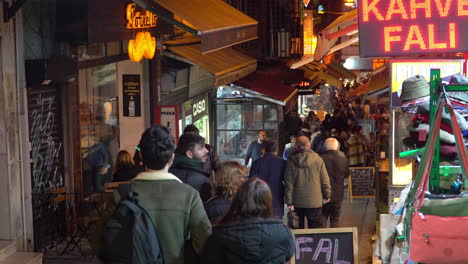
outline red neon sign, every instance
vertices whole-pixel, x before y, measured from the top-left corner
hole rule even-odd
[[[359,0],[358,6],[359,16],[360,57],[367,57],[396,56],[403,55],[454,52],[468,52],[468,35],[461,31],[468,22],[468,0]]]

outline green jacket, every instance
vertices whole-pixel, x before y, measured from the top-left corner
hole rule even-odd
[[[169,173],[154,173],[144,172],[139,174],[132,182],[131,191],[138,193],[138,199],[139,203],[148,213],[155,225],[159,236],[166,264],[184,264],[185,246],[189,238],[196,253],[200,254],[204,247],[206,241],[211,234],[211,225],[204,208],[198,192],[190,186],[181,182],[177,177]],[[118,192],[114,192],[114,202],[120,200]]]
[[[287,161],[284,179],[285,183],[285,202],[289,205],[293,205],[297,208],[320,208],[323,204],[323,199],[327,199],[331,197],[331,190],[330,181],[324,162],[320,156],[309,148],[298,152],[297,154],[289,156]]]

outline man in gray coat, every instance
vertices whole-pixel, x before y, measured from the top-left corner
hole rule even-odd
[[[307,218],[308,228],[318,228],[322,227],[322,204],[330,201],[331,191],[330,180],[324,162],[320,156],[310,149],[310,141],[305,135],[298,138],[296,143],[297,153],[288,157],[285,174],[285,199],[290,211],[296,211],[299,217],[299,228],[304,228],[304,217]]]

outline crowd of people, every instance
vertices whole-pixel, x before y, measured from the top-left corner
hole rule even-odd
[[[285,211],[296,216],[297,222],[288,222],[290,228],[305,228],[307,223],[307,228],[338,227],[342,201],[344,197],[345,180],[349,175],[349,166],[366,166],[370,163],[371,140],[365,137],[353,110],[338,104],[333,116],[327,115],[322,123],[312,111],[304,120],[295,119],[293,112],[288,123],[296,123],[291,132],[291,137],[282,154],[278,155],[278,143],[267,140],[267,133],[262,130],[258,131],[256,140],[250,143],[243,165],[236,161],[221,162],[212,145],[206,144],[195,125],[187,125],[176,146],[168,129],[159,125],[154,125],[144,132],[134,158],[126,150],[118,153],[113,181],[132,181],[131,189],[138,194],[139,203],[148,213],[158,230],[166,263],[286,263],[293,255],[295,244],[290,230],[283,222]],[[114,207],[119,202],[116,197]]]

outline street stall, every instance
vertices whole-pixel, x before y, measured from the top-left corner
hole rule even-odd
[[[405,57],[419,55],[411,60],[390,60],[390,75],[391,79],[390,100],[389,159],[388,198],[389,214],[380,215],[380,242],[376,251],[382,263],[467,263],[466,253],[460,250],[460,246],[467,247],[466,240],[457,238],[468,237],[465,231],[457,227],[466,226],[468,219],[458,210],[450,210],[440,213],[441,203],[453,209],[457,206],[448,205],[454,202],[465,205],[459,193],[464,190],[461,183],[462,175],[466,175],[466,151],[461,133],[467,120],[454,109],[455,102],[461,103],[464,97],[454,99],[442,83],[441,78],[464,72],[462,61],[456,52],[468,52],[468,37],[462,33],[462,25],[467,22],[465,6],[462,2],[443,6],[439,3],[432,6],[428,4],[412,2],[403,4],[388,0],[378,4],[360,1],[358,5],[360,52],[360,57]],[[441,157],[447,154],[453,159],[448,166],[443,165]],[[441,181],[440,174],[448,175]]]
[[[291,86],[283,84],[279,81],[258,72],[256,72],[229,85],[223,85],[217,88],[216,105],[215,144],[221,160],[235,160],[243,164],[245,154],[250,143],[255,140],[258,130],[264,130],[267,134],[269,140],[276,141],[281,138],[280,124],[282,123],[284,115],[293,109],[297,102],[297,90]]]

